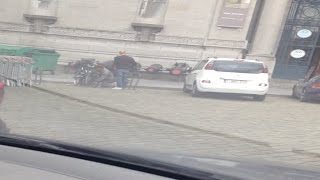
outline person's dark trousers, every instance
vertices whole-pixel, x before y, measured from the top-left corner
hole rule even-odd
[[[119,87],[125,89],[127,87],[128,81],[129,70],[127,69],[117,69],[116,71],[117,87]]]

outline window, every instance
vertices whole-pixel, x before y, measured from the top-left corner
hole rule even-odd
[[[226,0],[226,4],[225,5],[226,7],[237,8],[248,8],[249,5],[251,0]]]
[[[213,63],[212,70],[218,71],[221,72],[228,72],[247,73],[251,73],[253,74],[258,73],[262,73],[264,69],[264,67],[262,63],[247,62],[241,61],[225,61],[219,60],[221,61],[214,61]]]
[[[194,70],[199,70],[203,69],[203,68],[208,62],[208,60],[203,60],[197,64],[193,69]]]

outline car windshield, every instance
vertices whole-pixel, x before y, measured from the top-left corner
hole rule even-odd
[[[260,73],[263,71],[264,67],[262,63],[246,62],[238,60],[233,61],[229,61],[217,60],[212,63],[212,65],[211,69],[216,71],[223,72],[227,72],[246,73],[251,73],[253,74]]]
[[[0,133],[50,140],[104,150],[148,153],[156,155],[158,153],[181,158],[176,161],[185,166],[184,157],[202,158],[228,160],[228,163],[208,160],[196,161],[204,165],[198,167],[203,169],[210,161],[233,168],[237,167],[232,161],[292,167],[320,171],[320,84],[308,81],[320,75],[320,0],[135,0],[0,0]],[[273,173],[271,169],[265,168],[265,174]]]

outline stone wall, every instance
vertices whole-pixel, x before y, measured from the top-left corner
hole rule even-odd
[[[254,38],[253,46],[249,53],[248,57],[261,60],[265,62],[269,67],[270,73],[272,73],[276,61],[275,57],[277,49],[281,36],[287,15],[288,11],[290,5],[292,0],[288,0],[272,1],[266,0],[265,3],[259,24],[258,25],[257,32]]]
[[[27,23],[23,18],[23,13],[27,11],[29,6],[29,0],[1,0],[0,11],[0,21],[4,22],[17,23]]]
[[[199,1],[179,0],[169,0],[166,14],[164,22],[164,29],[159,33],[155,34],[154,39],[147,42],[140,42],[136,40],[137,32],[132,28],[131,24],[134,20],[141,0],[126,0],[121,1],[117,0],[74,0],[58,1],[57,16],[57,21],[53,24],[46,25],[45,31],[41,32],[30,32],[31,25],[23,17],[29,6],[28,1],[14,0],[2,0],[2,7],[6,7],[7,11],[0,12],[0,43],[3,44],[47,48],[51,48],[55,49],[61,53],[60,63],[76,60],[82,57],[93,57],[99,60],[106,60],[111,59],[119,50],[123,49],[142,63],[146,65],[154,63],[170,64],[176,61],[184,61],[193,62],[202,58],[211,56],[226,57],[238,57],[242,50],[246,48],[247,43],[245,39],[250,22],[252,13],[256,0],[251,0],[251,2],[246,22],[243,28],[222,28],[218,27],[216,22],[219,17],[223,5],[222,0],[203,0]]]

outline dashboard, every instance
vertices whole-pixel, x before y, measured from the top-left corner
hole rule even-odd
[[[167,180],[167,178],[123,168],[113,166],[80,159],[41,152],[0,145],[0,179],[20,180],[24,179],[43,180],[43,179],[50,180],[76,180],[80,179],[101,180],[111,179],[114,180],[122,180],[126,179],[137,180],[141,180],[145,179],[152,180]]]

